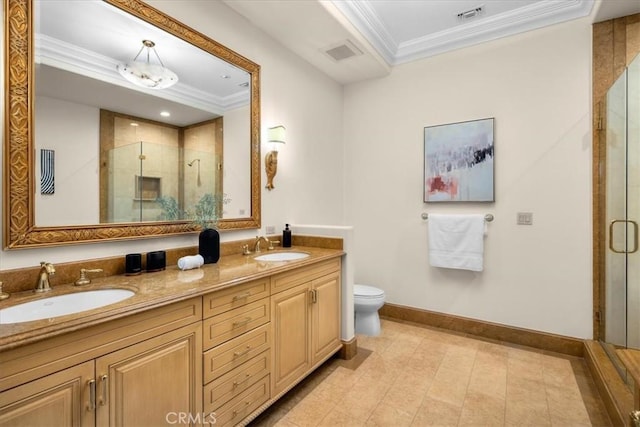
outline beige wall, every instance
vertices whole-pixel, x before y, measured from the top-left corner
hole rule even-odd
[[[245,159],[250,158],[250,147],[242,142],[250,139],[250,130],[245,121],[250,113],[248,105],[229,111],[225,111],[223,126],[223,133],[225,141],[223,160],[224,167],[223,172],[224,192],[231,200],[223,207],[223,218],[247,217],[251,209],[251,199],[248,190],[251,186],[250,179],[250,169]]]
[[[36,180],[35,203],[40,207],[36,213],[35,221],[38,226],[44,226],[68,224],[93,224],[99,222],[99,192],[97,191],[99,180],[99,157],[97,144],[88,144],[87,141],[97,141],[99,132],[99,109],[42,96],[36,101],[36,111],[45,112],[35,124],[35,133],[43,137],[38,138],[34,153]],[[50,195],[42,195],[40,191],[40,149],[51,149],[55,151],[55,193]],[[77,119],[73,123],[70,118]]]
[[[590,107],[591,27],[587,18],[396,67],[389,77],[352,85],[345,89],[346,199],[347,223],[355,227],[355,282],[375,285],[385,290],[388,302],[515,326],[583,338],[591,337],[591,116]],[[423,127],[495,116],[495,204],[422,204]],[[427,223],[421,219],[420,213],[494,213],[495,221],[489,224],[485,245],[485,270],[481,273],[433,268],[427,264]],[[533,226],[516,226],[516,212],[533,212]]]

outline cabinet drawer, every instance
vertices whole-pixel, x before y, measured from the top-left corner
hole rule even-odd
[[[208,349],[220,344],[266,323],[270,321],[269,298],[260,300],[207,319],[203,321],[204,327],[203,348]]]
[[[203,297],[203,317],[206,318],[217,315],[230,310],[264,298],[270,296],[270,278],[264,278],[253,281],[209,294]]]
[[[270,323],[256,329],[235,339],[214,348],[204,353],[204,383],[207,383],[227,372],[241,365],[247,361],[270,347],[271,343]]]
[[[292,271],[283,273],[273,276],[271,283],[272,291],[273,294],[289,289],[303,283],[309,282],[314,279],[340,270],[341,264],[341,258],[336,258],[318,263],[307,267],[303,267]]]
[[[205,406],[210,407],[215,411],[222,405],[253,385],[269,373],[270,365],[270,352],[267,350],[257,356],[205,386],[204,390],[205,402]]]
[[[220,426],[235,425],[239,423],[246,417],[266,402],[270,397],[269,374],[258,382],[237,396],[215,411],[216,426]],[[205,408],[205,413],[212,410],[209,408]]]

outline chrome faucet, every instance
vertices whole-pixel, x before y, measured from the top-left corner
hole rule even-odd
[[[50,291],[51,289],[49,282],[49,278],[55,274],[55,269],[52,263],[45,262],[40,263],[41,266],[37,282],[36,287],[33,291],[38,293]]]
[[[266,244],[270,245],[269,239],[264,236],[256,236],[255,244],[254,248],[254,252],[260,252],[260,244],[263,240]]]

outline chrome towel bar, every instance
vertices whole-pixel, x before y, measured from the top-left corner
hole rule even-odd
[[[494,219],[494,215],[492,214],[487,214],[484,216],[484,220],[487,222],[492,222]],[[421,217],[423,220],[427,220],[429,214],[427,213],[423,213],[422,212]]]

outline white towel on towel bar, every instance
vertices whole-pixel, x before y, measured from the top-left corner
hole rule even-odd
[[[429,214],[428,221],[428,232],[429,258],[431,266],[455,269],[464,269],[474,271],[483,271],[483,263],[485,221],[483,215],[459,215]]]

